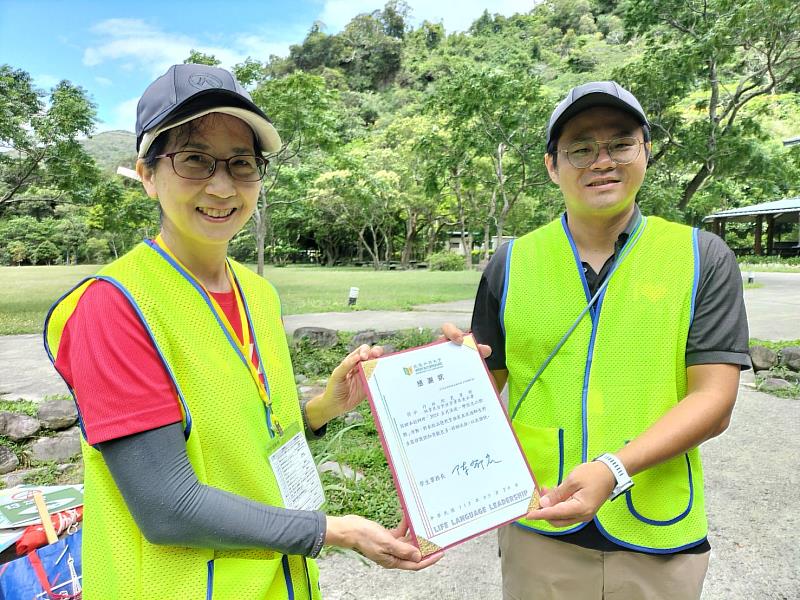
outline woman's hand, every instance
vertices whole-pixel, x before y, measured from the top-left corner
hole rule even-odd
[[[319,429],[332,419],[355,408],[367,396],[358,369],[358,363],[380,357],[383,353],[383,347],[362,345],[348,355],[334,370],[330,376],[325,390],[323,394],[312,399],[306,405],[306,415],[309,427],[314,430]]]
[[[423,560],[420,551],[409,542],[409,531],[405,518],[391,531],[374,522],[356,515],[348,515],[341,517],[327,517],[326,544],[353,549],[384,568],[410,570],[417,571],[436,563],[444,553],[436,553]]]

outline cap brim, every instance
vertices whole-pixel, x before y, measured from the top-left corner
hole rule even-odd
[[[548,137],[548,141],[557,136],[565,123],[579,113],[590,108],[599,107],[610,107],[618,109],[632,116],[642,125],[649,125],[646,117],[625,101],[616,96],[602,92],[593,92],[585,95],[576,100],[566,108],[551,127]]]
[[[158,126],[144,133],[140,143],[138,157],[143,158],[155,139],[163,132],[184,124],[190,121],[212,113],[218,113],[227,114],[240,119],[249,125],[255,134],[262,148],[269,153],[275,153],[281,149],[282,143],[280,136],[270,121],[261,115],[246,108],[230,106],[215,106],[213,107],[200,109]]]

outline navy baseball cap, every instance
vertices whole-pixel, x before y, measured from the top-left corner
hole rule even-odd
[[[589,108],[600,106],[606,106],[619,109],[631,115],[643,126],[649,126],[648,120],[639,102],[632,93],[622,87],[618,83],[611,81],[603,81],[599,82],[591,82],[572,88],[567,95],[559,104],[551,115],[547,129],[546,142],[549,149],[551,142],[557,141],[564,124],[578,113]]]
[[[149,85],[138,102],[137,109],[136,131],[138,156],[142,158],[158,135],[164,131],[213,112],[232,115],[244,121],[251,127],[263,148],[268,152],[277,152],[281,146],[280,137],[268,117],[252,100],[249,94],[228,70],[199,64],[178,64],[170,67],[167,72]]]

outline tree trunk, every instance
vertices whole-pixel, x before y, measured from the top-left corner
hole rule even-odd
[[[704,182],[711,174],[707,164],[704,164],[698,172],[685,188],[678,206],[681,211],[685,210],[692,197],[698,190]]]
[[[413,244],[417,236],[416,225],[418,214],[410,212],[407,220],[406,221],[406,231],[405,233],[403,251],[401,257],[401,264],[404,268],[408,268],[412,256],[413,248]]]

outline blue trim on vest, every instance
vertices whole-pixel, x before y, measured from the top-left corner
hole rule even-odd
[[[214,568],[214,559],[208,561],[207,566],[207,587],[206,600],[212,600],[213,590]]]
[[[288,600],[294,600],[295,596],[292,581],[291,574],[288,557],[287,555],[282,555],[282,561],[283,572],[287,589],[288,596]]]
[[[161,350],[150,327],[136,302],[125,287],[119,281],[107,276],[94,276],[95,279],[105,281],[111,284],[121,292],[129,302],[139,318],[153,345],[161,361],[175,388],[186,416],[186,425],[184,429],[184,436],[187,441],[191,433],[192,425],[192,420],[190,411],[177,380]]]
[[[526,530],[550,537],[557,537],[576,532],[584,528],[588,524],[585,522],[580,524],[572,528],[567,530],[554,532],[541,530],[531,526],[522,523],[518,521],[515,521],[511,524]]]
[[[594,519],[595,524],[602,535],[614,543],[622,547],[651,554],[673,554],[696,546],[704,542],[708,538],[705,536],[696,541],[687,544],[672,548],[663,549],[659,549],[642,546],[628,543],[618,539],[606,531],[601,524],[596,516]]]
[[[94,277],[86,277],[58,298],[49,308],[44,321],[43,332],[43,345],[48,357],[57,373],[61,377],[68,389],[73,399],[77,412],[79,425],[83,438],[88,441],[81,412],[74,389],[69,383],[61,372],[56,368],[55,359],[50,349],[47,334],[48,326],[51,316],[58,304],[82,285]]]
[[[192,277],[152,240],[145,240],[146,245],[155,251],[195,288],[207,305],[229,343],[249,372],[250,368],[250,359],[243,355],[238,343],[234,341],[227,329],[221,320],[221,317],[214,308],[208,296]],[[270,437],[274,437],[274,433],[271,427],[271,422],[269,414],[267,412],[267,425]],[[259,365],[261,365],[260,355],[259,357]],[[243,328],[247,324],[241,324]],[[244,301],[243,293],[242,297]]]
[[[700,271],[699,248],[699,240],[698,238],[699,232],[698,228],[693,228],[692,233],[693,254],[694,264],[694,271],[690,315],[689,323],[690,327],[693,322],[694,312],[695,314],[697,292],[699,287]]]
[[[559,465],[557,485],[561,484],[563,479],[564,461],[564,429],[559,427],[558,432],[559,456]]]
[[[500,324],[505,338],[506,333],[505,322],[504,316],[510,277],[510,269],[511,257],[513,246],[515,240],[511,240],[509,243],[505,264],[504,284],[500,307]]]
[[[625,492],[626,502],[629,510],[634,517],[641,521],[650,525],[659,526],[667,526],[675,523],[686,517],[692,509],[694,496],[694,489],[691,465],[688,453],[684,454],[686,460],[690,495],[688,504],[685,510],[674,518],[666,520],[656,520],[645,517],[638,512],[634,508],[630,489]]]
[[[312,585],[309,572],[308,565],[308,558],[303,555],[302,559],[306,577],[309,600],[313,599]],[[319,588],[319,581],[318,583],[318,590]]]

